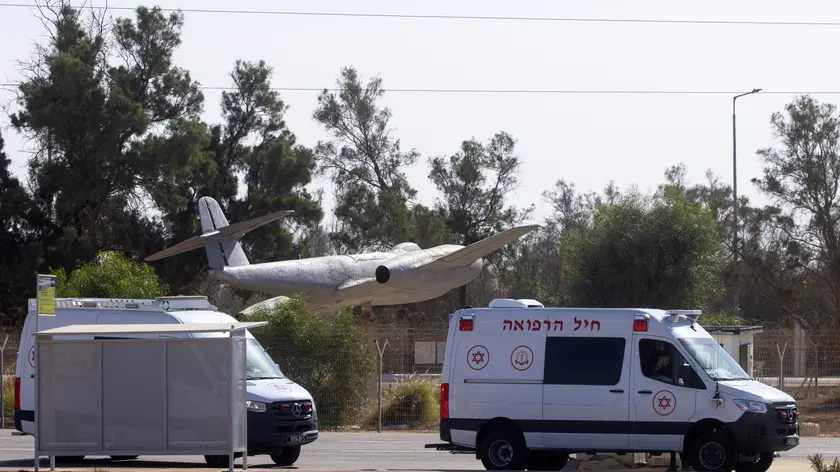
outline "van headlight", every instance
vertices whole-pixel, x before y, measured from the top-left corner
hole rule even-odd
[[[761,413],[765,413],[768,411],[765,403],[760,402],[741,399],[733,399],[733,401],[739,409],[746,411]]]
[[[259,412],[263,412],[267,409],[265,403],[248,400],[246,400],[246,409],[249,411]]]

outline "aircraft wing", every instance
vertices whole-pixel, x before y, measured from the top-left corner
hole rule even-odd
[[[421,267],[424,270],[437,270],[464,267],[485,256],[518,239],[524,235],[538,228],[540,225],[526,225],[508,229],[503,231],[451,253],[441,257]]]
[[[372,291],[381,288],[374,277],[368,277],[368,278],[349,280],[340,285],[336,290],[336,294],[343,300],[355,301],[359,299],[364,299],[371,294]]]

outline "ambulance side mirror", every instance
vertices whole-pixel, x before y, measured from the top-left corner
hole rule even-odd
[[[696,384],[699,379],[697,377],[692,367],[688,364],[684,364],[680,366],[678,373],[678,381],[679,385],[688,388],[696,388]]]

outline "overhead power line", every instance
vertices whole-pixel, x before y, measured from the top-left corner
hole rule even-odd
[[[735,95],[743,92],[743,90],[646,90],[594,89],[590,90],[582,89],[454,89],[442,88],[438,89],[420,88],[383,88],[382,92],[397,93],[439,93],[462,94],[527,94],[604,95]],[[840,95],[840,91],[784,91],[762,90],[761,95]],[[270,87],[271,91],[296,92],[320,92],[326,90],[332,92],[340,92],[338,88],[300,87]],[[198,86],[202,90],[231,91],[238,90],[234,86]],[[0,83],[1,87],[13,87],[17,85],[13,83]]]
[[[474,20],[569,22],[596,23],[684,24],[709,25],[745,25],[768,26],[840,26],[840,21],[835,22],[823,21],[771,21],[749,20],[705,20],[659,19],[608,18],[586,17],[581,18],[565,17],[498,16],[464,15],[376,13],[344,12],[293,11],[283,10],[247,10],[229,9],[175,8],[161,8],[161,11],[215,14],[260,15],[307,16],[364,18],[411,19]],[[136,7],[118,6],[87,6],[83,8],[103,9],[119,11],[134,11]],[[5,3],[0,3],[0,7],[23,8],[38,7],[35,3]]]

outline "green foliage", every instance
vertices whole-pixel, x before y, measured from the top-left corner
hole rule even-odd
[[[320,422],[326,427],[351,424],[358,419],[366,404],[368,383],[376,368],[376,353],[371,344],[367,342],[365,333],[356,317],[348,310],[329,315],[316,315],[311,312],[301,297],[293,297],[286,303],[279,304],[273,311],[263,310],[256,313],[249,319],[255,321],[269,321],[269,326],[252,331],[287,376],[307,389],[314,397]]]
[[[819,405],[824,409],[835,410],[840,410],[840,387],[834,388],[824,395],[820,397],[819,401]]]
[[[423,247],[446,240],[445,228],[440,215],[419,204],[409,202],[416,197],[417,191],[410,185],[405,171],[419,159],[419,153],[415,150],[404,151],[390,126],[391,111],[380,103],[384,94],[381,78],[371,78],[364,84],[355,67],[344,67],[337,82],[338,92],[322,91],[313,117],[328,132],[330,139],[319,141],[315,149],[319,171],[329,175],[334,185],[336,202],[334,211],[337,221],[329,236],[338,252],[384,249],[398,243],[412,240]]]
[[[58,297],[126,298],[141,299],[149,299],[168,294],[168,286],[160,281],[153,268],[149,264],[135,262],[114,251],[99,252],[93,261],[80,264],[68,276],[62,267],[52,272],[56,275]]]
[[[564,275],[570,282],[570,296],[572,304],[595,307],[635,306],[673,308],[702,308],[709,298],[720,289],[720,260],[722,243],[711,211],[688,201],[676,192],[667,191],[653,198],[645,198],[636,194],[622,197],[612,204],[598,204],[591,230],[584,233],[568,233],[563,237],[564,262]]]
[[[437,422],[439,415],[439,403],[440,387],[438,383],[422,377],[410,376],[393,384],[383,392],[382,403],[382,426],[394,426],[409,425],[414,427],[431,425]],[[378,423],[378,415],[376,401],[366,423],[370,427],[376,427]]]
[[[707,314],[705,312],[699,319],[699,324],[704,327],[709,326],[742,326],[746,323],[744,319],[730,313],[711,313]]]
[[[6,427],[9,427],[9,424],[14,425],[14,415],[15,377],[13,372],[10,374],[8,373],[4,376],[2,385],[4,397],[2,406],[4,410],[5,418],[7,423]]]
[[[816,472],[840,472],[840,459],[835,457],[834,461],[830,463],[824,462],[822,454],[817,454],[807,456],[809,461],[812,469]]]

